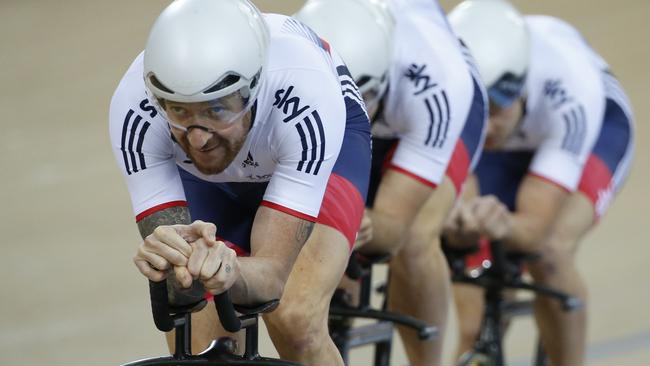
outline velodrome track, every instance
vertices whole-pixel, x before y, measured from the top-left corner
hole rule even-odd
[[[155,330],[149,313],[146,283],[130,261],[140,239],[131,212],[127,190],[113,160],[108,140],[107,114],[110,97],[124,71],[143,47],[150,25],[168,1],[87,1],[1,0],[0,5],[0,162],[3,172],[0,181],[0,233],[2,237],[0,267],[0,365],[113,365],[166,352],[162,338]],[[592,303],[589,336],[590,344],[589,365],[637,366],[647,364],[650,359],[650,278],[649,201],[650,189],[649,148],[650,80],[647,71],[650,61],[650,3],[646,0],[608,1],[604,0],[543,1],[516,1],[523,11],[556,15],[574,23],[610,63],[631,97],[637,117],[637,155],[631,178],[600,226],[586,238],[581,248],[580,264],[589,284]],[[516,365],[525,365],[536,337],[531,320],[516,321],[506,341],[509,358]],[[293,12],[302,2],[297,0],[256,1],[264,11]],[[356,352],[353,365],[370,365],[369,353]],[[407,365],[399,343],[394,354],[394,365]],[[266,336],[262,335],[263,353],[274,354]],[[453,347],[455,332],[452,323],[447,348]]]

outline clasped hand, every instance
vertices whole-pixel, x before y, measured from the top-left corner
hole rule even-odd
[[[512,216],[507,207],[494,196],[489,195],[487,196],[476,197],[465,202],[458,202],[450,214],[445,225],[445,232],[449,237],[454,238],[453,242],[457,243],[461,242],[468,243],[476,242],[479,236],[484,236],[492,240],[503,240],[508,236],[512,228]]]
[[[200,280],[206,289],[213,294],[219,294],[233,286],[240,273],[240,268],[235,251],[228,247],[224,242],[216,240],[216,225],[198,220],[189,225],[166,225],[157,227],[152,234],[146,237],[139,247],[133,260],[136,266],[143,275],[153,281],[158,282],[163,280],[173,271],[178,281],[183,287],[188,288],[192,285],[193,280]]]

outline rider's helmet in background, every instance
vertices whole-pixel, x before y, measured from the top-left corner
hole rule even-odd
[[[448,14],[448,18],[454,31],[470,50],[477,64],[491,100],[500,107],[506,107],[512,104],[521,94],[529,63],[530,47],[529,32],[523,16],[508,2],[504,0],[465,0],[457,6]]]
[[[388,81],[387,74],[391,60],[393,41],[394,20],[388,9],[387,4],[381,0],[308,0],[302,8],[294,16],[314,30],[317,34],[331,44],[342,57],[361,92],[368,109],[378,102],[385,92]]]

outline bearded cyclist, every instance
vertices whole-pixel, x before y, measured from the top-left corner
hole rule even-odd
[[[113,95],[110,110],[110,134],[116,160],[126,180],[136,220],[143,240],[133,260],[139,271],[150,280],[176,279],[179,288],[189,288],[195,281],[212,295],[229,289],[234,303],[249,304],[281,298],[280,308],[264,317],[273,341],[282,358],[308,365],[342,365],[342,360],[327,332],[328,303],[344,271],[362,217],[370,167],[370,129],[367,114],[354,84],[348,85],[346,67],[334,50],[304,25],[286,16],[262,14],[247,0],[176,0],[165,9],[154,24],[144,50],[131,65]],[[200,351],[221,334],[214,306],[193,315],[193,349]]]

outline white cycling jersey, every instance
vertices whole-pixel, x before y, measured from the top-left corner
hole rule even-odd
[[[444,177],[466,122],[475,93],[482,93],[484,101],[485,90],[472,79],[480,80],[468,52],[464,51],[448,24],[444,13],[435,0],[391,0],[389,4],[396,21],[393,57],[389,74],[389,89],[384,99],[383,114],[373,125],[373,136],[400,139],[392,160],[391,165],[418,177],[434,186],[438,185]],[[478,130],[471,133],[477,141],[468,158],[473,161],[480,153],[484,132],[484,123],[476,124]]]
[[[263,199],[273,207],[303,218],[313,219],[317,217],[330,174],[339,154],[346,125],[346,107],[342,94],[359,101],[359,94],[354,83],[342,85],[350,76],[340,75],[343,62],[327,45],[305,26],[293,19],[282,15],[268,14],[264,16],[270,30],[270,41],[268,62],[254,111],[253,124],[242,148],[234,160],[223,172],[213,175],[204,175],[197,170],[180,147],[173,141],[167,121],[158,113],[147,98],[143,77],[143,53],[138,56],[125,74],[113,96],[110,108],[110,134],[116,160],[126,178],[134,212],[138,220],[157,210],[185,202],[185,197],[178,170],[182,169],[203,180],[211,182],[268,182]]]
[[[585,164],[599,135],[604,115],[606,98],[613,99],[629,112],[629,104],[621,88],[611,86],[618,83],[605,81],[614,78],[607,74],[608,65],[586,42],[576,29],[562,20],[547,16],[526,16],[525,20],[530,31],[531,49],[530,63],[524,88],[525,108],[525,115],[514,133],[504,146],[504,150],[521,150],[536,151],[529,169],[531,173],[553,182],[570,191],[574,191],[579,183]]]

